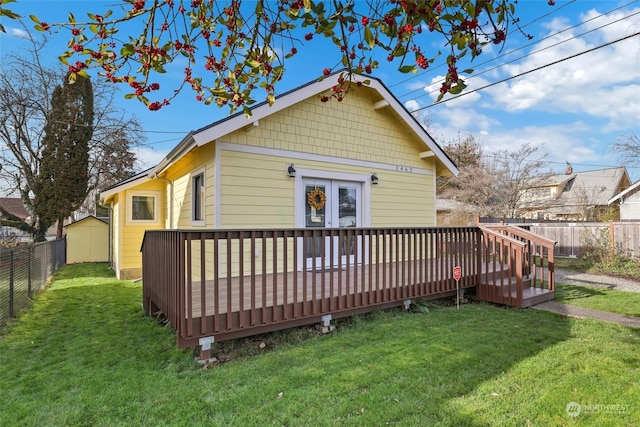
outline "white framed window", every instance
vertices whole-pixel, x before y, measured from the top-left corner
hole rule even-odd
[[[156,191],[127,191],[127,223],[132,224],[155,224],[159,222],[159,201],[160,193]]]
[[[192,175],[191,183],[192,189],[191,197],[192,201],[191,217],[192,225],[201,226],[205,225],[206,221],[205,220],[205,178],[204,169],[197,171]]]

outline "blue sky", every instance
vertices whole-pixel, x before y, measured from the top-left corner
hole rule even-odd
[[[513,32],[504,47],[489,46],[469,66],[476,71],[467,81],[469,94],[434,106],[438,84],[445,70],[439,59],[425,72],[412,75],[401,74],[380,57],[381,68],[373,72],[409,110],[421,109],[431,120],[430,134],[440,142],[471,133],[480,141],[489,155],[496,150],[516,148],[523,144],[542,145],[549,154],[549,168],[560,173],[569,161],[577,171],[617,166],[620,162],[610,151],[610,146],[621,137],[633,134],[640,136],[640,35],[640,1],[618,1],[558,0],[552,8],[543,0],[520,0],[517,11],[525,30],[535,37],[531,40]],[[187,132],[226,117],[229,110],[198,104],[189,89],[160,112],[151,112],[138,102],[121,99],[122,108],[135,115],[144,127],[148,145],[137,153],[145,166],[155,165]],[[339,58],[333,49],[327,49],[324,43],[314,40],[311,45],[298,48],[300,54],[286,63],[287,71],[277,91],[283,92],[317,78],[324,68],[335,66]],[[115,1],[40,1],[18,0],[10,9],[24,16],[27,26],[33,26],[27,15],[36,14],[41,20],[51,23],[65,20],[69,11],[79,20],[86,12],[101,13],[114,5]],[[0,34],[0,56],[10,49],[21,48],[20,27],[5,19],[6,34]],[[50,61],[54,62],[66,46],[67,36],[52,36]],[[183,63],[170,66],[163,86],[170,87],[172,78],[177,83],[183,79]],[[633,182],[640,179],[640,164],[628,169]],[[435,50],[441,49],[442,38],[424,42]],[[624,41],[615,41],[625,36],[632,36]]]

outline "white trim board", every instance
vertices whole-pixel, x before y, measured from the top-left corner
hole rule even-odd
[[[380,170],[399,171],[423,175],[435,175],[434,170],[419,168],[408,168],[405,166],[382,163],[357,160],[307,153],[286,150],[252,146],[223,142],[216,143],[216,158],[219,158],[219,150],[223,150],[263,155],[267,155],[286,158],[335,164],[358,167],[369,168]]]

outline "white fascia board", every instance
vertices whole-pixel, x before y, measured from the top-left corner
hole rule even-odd
[[[406,123],[424,143],[429,150],[435,153],[435,155],[454,176],[458,176],[459,172],[458,169],[452,161],[448,158],[444,152],[428,133],[407,110],[386,88],[379,80],[373,79],[370,82],[369,86],[377,90],[378,92],[403,119]]]
[[[607,201],[608,206],[609,205],[613,203],[617,200],[623,197],[627,194],[631,192],[636,188],[640,187],[640,181],[638,181],[623,191],[619,193],[612,198]]]
[[[276,113],[304,100],[316,95],[329,89],[337,83],[333,78],[329,77],[319,82],[314,82],[277,98],[273,105],[264,104],[252,109],[252,115],[248,118],[243,114],[237,114],[218,124],[214,124],[194,133],[193,138],[197,145],[201,146],[218,139],[270,115]]]
[[[112,196],[118,193],[134,187],[149,181],[152,179],[147,175],[145,175],[133,180],[125,183],[119,186],[114,187],[108,190],[106,190],[100,193],[100,199],[103,201],[108,200]]]
[[[148,177],[153,178],[157,177],[157,175],[161,173],[166,169],[174,162],[180,158],[193,149],[196,145],[193,139],[193,132],[189,132],[177,146],[173,149],[149,172]]]
[[[270,106],[266,102],[252,110],[252,115],[249,119],[243,114],[238,114],[220,122],[214,123],[191,134],[193,140],[197,146],[202,146],[231,133],[259,120],[326,91],[337,83],[338,78],[343,72],[338,72],[320,81],[316,81],[291,91],[277,98],[275,103]],[[367,76],[353,74],[352,78],[355,83],[361,82],[363,87],[368,87],[376,90],[391,107],[395,110],[422,141],[429,150],[434,152],[436,156],[453,175],[457,176],[459,172],[457,168],[435,141],[405,108],[378,79]],[[162,162],[152,173],[162,169]]]

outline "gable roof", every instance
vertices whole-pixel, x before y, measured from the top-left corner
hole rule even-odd
[[[607,205],[608,200],[617,193],[622,181],[626,177],[628,181],[628,175],[625,167],[612,168],[588,171],[574,173],[575,177],[570,187],[568,185],[566,191],[561,194],[560,198],[564,199],[568,202],[576,198],[582,196],[578,192],[585,192],[588,197],[590,202],[594,205]],[[573,189],[573,196],[570,195]]]
[[[635,183],[626,189],[620,192],[606,202],[610,205],[619,199],[624,200],[623,198],[627,195],[633,193],[636,189],[640,189],[640,180]]]
[[[311,97],[319,95],[329,90],[337,84],[337,79],[343,71],[339,71],[320,81],[313,81],[278,96],[275,103],[271,106],[264,102],[251,109],[252,115],[249,119],[242,113],[238,113],[194,131],[189,132],[177,146],[172,149],[162,161],[147,174],[152,177],[160,173],[170,165],[194,148],[199,147],[249,125],[257,125],[259,120],[289,107]],[[415,118],[388,89],[381,81],[373,77],[353,74],[353,83],[362,83],[361,88],[365,89],[369,88],[375,90],[382,97],[380,101],[371,106],[372,109],[391,107],[413,131],[425,145],[425,152],[431,152],[442,165],[446,169],[454,175],[458,176],[458,170],[455,164]]]
[[[23,203],[21,198],[0,198],[0,206],[7,211],[12,214],[19,217],[23,222],[29,215]]]
[[[88,215],[84,217],[64,226],[64,228],[71,227],[76,225],[82,222],[85,222],[90,220],[93,221],[98,221],[105,224],[106,225],[108,225],[108,223],[105,219],[99,218],[93,215]]]
[[[146,170],[139,173],[104,190],[100,194],[101,198],[103,201],[108,199],[119,192],[124,190],[128,188],[134,187],[138,185],[148,181],[151,179],[150,172],[153,168],[150,168]]]
[[[562,192],[555,196],[546,197],[523,203],[529,209],[534,208],[544,201],[551,201],[543,210],[552,213],[566,213],[573,212],[576,208],[584,205],[586,200],[592,206],[605,206],[609,204],[609,199],[615,195],[625,179],[630,181],[625,167],[615,167],[611,168],[565,174],[551,175],[538,178],[530,188],[550,187],[556,185],[563,185]]]

